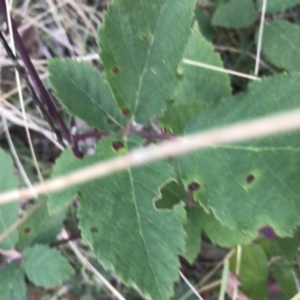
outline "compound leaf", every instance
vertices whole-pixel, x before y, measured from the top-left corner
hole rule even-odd
[[[85,62],[79,62],[68,59],[53,59],[49,61],[48,69],[50,74],[49,80],[54,89],[55,95],[69,111],[85,121],[88,124],[100,129],[113,130],[117,127],[122,127],[126,122],[124,117],[119,110],[115,100],[109,87],[97,70],[93,68]]]
[[[252,0],[232,0],[228,3],[223,4],[218,7],[213,16],[212,23],[213,25],[236,29],[245,28],[251,26],[255,21],[257,17],[254,4]]]
[[[31,282],[38,286],[47,288],[48,287],[53,287],[60,284],[67,279],[74,273],[73,269],[66,258],[56,249],[51,249],[45,245],[34,245],[33,247],[27,248],[24,252],[24,269],[27,276]]]
[[[270,62],[275,66],[291,71],[300,71],[300,42],[299,38],[300,32],[300,26],[283,20],[276,20],[265,25],[264,29],[263,42],[262,46],[265,55]]]
[[[184,156],[178,159],[182,178],[187,189],[191,187],[197,187],[193,192],[194,199],[200,203],[207,211],[211,211],[224,226],[230,229],[244,232],[254,236],[261,227],[272,226],[279,236],[288,236],[293,234],[293,228],[300,224],[299,214],[300,210],[300,187],[297,180],[299,173],[297,166],[300,161],[300,145],[299,132],[291,132],[284,134],[253,141],[228,145],[213,146],[209,149]],[[248,92],[223,100],[220,104],[203,112],[186,126],[186,134],[208,128],[221,126],[286,110],[299,108],[300,102],[300,89],[299,84],[300,74],[275,76],[250,85]]]
[[[283,0],[285,1],[279,0],[269,0],[268,2],[267,0],[267,5],[266,12],[269,13],[273,13],[282,12],[289,8],[293,8],[292,7],[300,4],[300,0]],[[258,6],[260,9],[261,11],[263,4],[263,0],[257,0]]]
[[[24,272],[23,270],[18,263],[11,263],[0,268],[0,291],[1,299],[4,300],[26,300],[26,290],[24,276]]]
[[[113,0],[105,17],[104,25],[100,30],[99,35],[102,59],[105,67],[105,75],[122,110],[133,117],[138,123],[147,123],[155,116],[159,118],[166,106],[166,101],[172,97],[177,83],[176,68],[182,57],[190,32],[190,27],[196,0],[155,0],[149,1],[137,0],[133,1]]]
[[[95,254],[103,266],[107,268],[114,268],[117,274],[128,284],[137,286],[142,293],[149,295],[154,299],[163,300],[170,298],[173,292],[173,283],[178,277],[179,262],[177,257],[183,252],[184,244],[184,232],[182,224],[185,220],[184,208],[180,205],[170,211],[156,211],[154,205],[154,199],[159,196],[159,187],[176,175],[171,166],[165,162],[156,162],[139,168],[130,169],[99,179],[77,187],[79,194],[79,217],[83,240],[92,245]],[[56,166],[64,164],[59,167],[61,171],[68,172],[81,167],[114,157],[142,144],[142,140],[136,139],[124,140],[118,136],[111,136],[101,140],[95,154],[80,161],[71,162],[69,158],[70,152],[64,153]],[[66,197],[63,191],[62,194],[58,193],[49,200],[60,202],[60,197]],[[75,191],[72,187],[69,196],[73,196]]]
[[[13,162],[10,156],[6,153],[0,147],[0,170],[1,174],[6,174],[5,176],[1,176],[0,185],[0,192],[4,192],[4,191],[12,189],[16,189],[18,186],[17,178],[15,177],[14,172]],[[7,203],[0,206],[0,233],[4,233],[12,224],[18,220],[19,205],[16,201],[11,203]],[[18,239],[18,235],[17,231],[13,231],[12,233],[7,236],[4,240],[0,242],[0,248],[5,249],[10,249],[14,247]]]

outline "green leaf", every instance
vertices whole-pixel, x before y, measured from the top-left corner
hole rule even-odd
[[[228,74],[218,72],[211,70],[189,65],[182,63],[180,63],[178,71],[177,71],[180,76],[181,81],[176,91],[175,102],[182,103],[201,102],[207,104],[215,104],[221,97],[228,96],[231,94],[230,82]],[[215,52],[211,43],[209,42],[201,35],[197,26],[195,26],[184,53],[184,58],[187,59],[197,61],[219,67],[223,68],[223,63],[219,54]]]
[[[283,20],[277,20],[264,25],[264,31],[262,47],[264,53],[267,59],[275,66],[291,71],[300,71],[300,42],[299,38],[300,32],[300,26]]]
[[[185,251],[184,256],[190,264],[192,264],[200,251],[201,247],[201,236],[203,224],[202,219],[200,215],[200,210],[203,210],[202,209],[198,207],[193,207],[195,208],[188,208],[186,209],[187,213],[187,222],[185,225],[185,229],[187,237],[186,238]]]
[[[292,7],[300,4],[300,0],[268,0],[267,3],[267,7],[266,12],[269,13],[273,13],[282,12],[289,8],[293,8]],[[262,10],[263,2],[263,0],[257,0],[258,6],[260,9],[261,10]]]
[[[65,217],[65,211],[61,211],[54,215],[50,217],[46,206],[43,206],[35,212],[24,222],[23,222],[19,228],[19,238],[18,247],[22,250],[31,245],[36,243],[43,244],[49,243],[57,239],[55,238],[60,232],[63,226],[63,221]]]
[[[297,253],[300,246],[300,228],[297,228],[297,229],[292,238],[277,238],[276,241],[278,247],[281,253],[287,260],[292,261]]]
[[[174,104],[169,106],[168,110],[165,113],[159,120],[163,126],[169,128],[176,134],[182,134],[184,128],[188,121],[189,121],[209,106],[214,104],[222,98],[220,97],[229,96],[231,93],[230,82],[227,74],[222,73],[181,63],[177,71],[180,76],[180,84],[176,91],[175,102]],[[208,64],[219,67],[223,67],[223,64],[219,54],[214,51],[212,44],[205,39],[200,33],[198,28],[195,26],[184,54],[184,58],[205,63]]]
[[[202,224],[202,228],[205,233],[213,243],[223,247],[232,247],[238,245],[243,245],[251,243],[254,238],[253,236],[245,234],[237,230],[231,230],[225,227],[215,218],[213,214],[208,214],[202,209],[198,216]]]
[[[215,32],[214,29],[211,24],[211,17],[207,14],[204,11],[201,7],[200,5],[197,5],[195,12],[195,17],[201,33],[207,40],[212,41],[215,36]]]
[[[115,129],[116,126],[121,127],[126,123],[125,119],[117,107],[115,100],[108,85],[97,71],[85,62],[79,62],[68,59],[53,59],[49,61],[48,69],[50,74],[49,80],[54,89],[55,95],[69,111],[82,119],[88,124],[100,129],[111,130]]]
[[[24,273],[22,269],[19,264],[15,263],[11,263],[0,268],[0,290],[1,300],[26,300],[26,290],[24,277]]]
[[[69,204],[76,195],[78,190],[78,186],[71,186],[70,188],[57,192],[51,193],[48,195],[48,199],[47,203],[49,214],[51,215],[58,212]],[[80,167],[80,165],[77,159],[75,159],[72,150],[68,147],[56,161],[51,177],[54,178],[66,173],[69,169],[70,171]],[[68,168],[67,170],[66,165]]]
[[[274,228],[279,236],[293,235],[293,228],[300,224],[299,214],[300,210],[300,187],[298,183],[299,171],[297,167],[300,162],[300,147],[299,132],[288,133],[253,141],[228,145],[213,146],[209,149],[187,155],[178,159],[182,178],[187,190],[191,187],[198,187],[193,192],[194,199],[200,203],[207,211],[211,211],[220,222],[227,228],[255,235],[260,228],[268,225]],[[260,82],[252,83],[246,93],[225,99],[218,105],[205,111],[189,123],[186,129],[186,133],[194,132],[237,122],[243,120],[247,120],[286,110],[299,108],[300,102],[299,74],[276,76],[264,79]]]
[[[154,116],[159,117],[166,107],[166,101],[172,97],[177,83],[176,68],[182,57],[190,32],[190,27],[196,0],[151,0],[147,1],[139,0],[132,1],[120,0],[114,0],[110,5],[104,21],[104,25],[100,30],[99,35],[102,59],[105,67],[105,75],[122,110],[127,110],[138,123],[148,123]]]
[[[296,272],[284,261],[280,261],[280,262],[276,264],[274,271],[274,276],[278,284],[281,288],[284,293],[290,298],[291,298],[297,294],[297,286],[295,280],[294,276],[293,276],[292,272]]]
[[[211,241],[213,243],[223,247],[232,247],[237,245],[241,245],[248,244],[252,241],[254,237],[249,235],[246,235],[239,231],[233,231],[225,227],[211,214],[206,213],[203,208],[195,206],[187,209],[187,223],[185,224],[185,228],[187,235],[186,241],[185,256],[189,263],[193,263],[199,252],[201,247],[201,234],[203,231]]]
[[[157,162],[139,168],[128,169],[110,176],[90,182],[77,188],[80,196],[79,203],[79,217],[83,240],[92,245],[95,254],[103,266],[107,268],[114,268],[116,273],[121,277],[126,284],[137,286],[142,293],[149,295],[154,299],[161,300],[169,299],[173,292],[173,282],[178,279],[178,271],[179,265],[178,256],[183,252],[184,244],[184,231],[182,225],[185,221],[185,212],[183,206],[177,206],[173,211],[155,211],[154,200],[159,194],[159,187],[176,175],[169,164],[165,162]],[[94,155],[79,161],[72,162],[68,157],[71,155],[69,151],[63,154],[56,166],[64,173],[114,157],[141,145],[143,141],[139,139],[122,140],[119,136],[111,136],[101,140]],[[55,194],[51,201],[60,203],[60,195],[67,195],[63,192]],[[71,188],[69,195],[73,195],[75,190]]]
[[[213,15],[212,24],[216,26],[238,29],[242,28],[246,28],[250,26],[255,22],[257,17],[254,4],[252,0],[231,0],[230,2],[219,6]]]
[[[242,247],[242,253],[240,267],[240,272],[239,277],[242,283],[242,290],[253,300],[267,300],[267,286],[268,266],[268,262],[264,253],[262,249],[258,245],[252,244],[254,245],[250,245]],[[230,260],[230,268],[234,273],[236,269],[236,263],[237,259],[235,254]]]
[[[1,177],[0,184],[0,192],[7,191],[11,189],[17,189],[18,185],[17,179],[14,174],[14,170],[13,163],[11,157],[0,148],[0,159],[1,173],[6,175]],[[16,201],[11,203],[4,204],[0,206],[0,233],[4,233],[10,226],[18,220],[19,205]],[[18,239],[18,235],[17,231],[14,231],[9,235],[4,240],[0,242],[0,248],[5,249],[10,249],[14,247]]]
[[[182,103],[170,105],[162,117],[159,118],[160,125],[164,127],[168,131],[170,131],[176,135],[182,135],[185,127],[188,122],[209,106],[202,102],[195,102],[197,101],[189,103]]]
[[[32,282],[37,286],[48,288],[46,287],[53,287],[62,284],[62,282],[70,277],[74,273],[73,269],[66,258],[56,249],[51,249],[44,245],[36,245],[25,250],[23,259],[24,261],[24,269],[27,276],[31,282]]]

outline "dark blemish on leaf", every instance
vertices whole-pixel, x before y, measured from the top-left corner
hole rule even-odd
[[[98,232],[99,231],[98,228],[95,227],[91,227],[90,230],[92,234],[93,232],[93,234]]]
[[[199,183],[195,182],[193,182],[188,185],[188,190],[189,192],[193,192],[199,189],[201,188],[199,187],[201,187]]]
[[[272,241],[274,240],[276,236],[274,231],[272,227],[268,226],[266,227],[262,227],[264,228],[260,229],[260,233],[266,238]]]
[[[116,141],[112,143],[112,145],[115,151],[118,151],[122,148],[124,148],[124,143],[120,141]]]
[[[249,184],[253,183],[255,179],[255,176],[253,174],[249,174],[246,179],[246,182]]]
[[[121,70],[117,67],[114,67],[112,70],[112,71],[114,74],[118,74],[120,71]]]
[[[25,229],[24,227],[24,232],[25,234],[29,234],[31,232],[31,228],[30,227],[26,227]]]
[[[128,116],[130,114],[130,110],[128,108],[124,108],[122,111],[123,115]]]

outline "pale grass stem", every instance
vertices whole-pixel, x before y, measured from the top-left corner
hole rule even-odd
[[[257,48],[256,60],[255,65],[255,70],[254,72],[255,76],[258,76],[259,70],[260,61],[262,46],[263,33],[265,18],[266,8],[267,4],[267,0],[263,0],[263,3],[261,15],[260,24],[258,37]]]
[[[74,242],[70,241],[69,240],[68,244],[79,260],[85,268],[92,272],[95,276],[96,281],[102,285],[103,285],[119,300],[126,300],[106,279],[100,274],[88,260],[80,251]],[[64,229],[62,232],[62,237],[66,239],[68,239],[68,234]]]
[[[27,118],[25,108],[22,91],[20,79],[20,76],[16,68],[15,70],[15,74],[16,82],[18,90],[18,93],[20,104],[21,109],[24,121],[24,126],[29,146],[34,165],[38,175],[39,180],[43,185],[43,177],[40,170],[37,160],[32,141],[27,122]],[[7,2],[7,0],[4,1],[6,1],[7,13],[7,17],[8,27],[11,39],[11,48],[14,55],[16,55],[16,51],[14,43],[14,39],[13,35],[12,24],[10,16],[9,6]]]
[[[248,140],[256,138],[260,138],[300,128],[300,110],[298,109],[293,111],[289,111],[252,120],[237,123],[196,133],[185,137],[179,137],[171,141],[167,141],[161,144],[134,150],[126,154],[76,171],[63,176],[46,181],[42,184],[38,184],[34,185],[34,189],[37,194],[43,194],[64,189],[70,186],[89,181],[97,178],[102,177],[127,168],[137,166],[168,157],[182,155],[199,149],[203,149],[222,144]],[[24,188],[23,189],[10,191],[0,194],[0,204],[8,203],[17,199],[31,197],[33,192],[30,189]]]
[[[242,249],[240,245],[238,245],[237,248],[236,265],[236,267],[235,272],[238,277],[240,273],[241,261],[242,253]],[[238,285],[235,285],[234,288],[232,299],[233,300],[237,300],[238,294]]]
[[[183,58],[185,59],[182,60],[183,63],[194,66],[209,69],[215,71],[241,77],[253,80],[259,80],[261,79],[256,76],[250,75],[243,73],[231,70],[226,69],[208,64]]]
[[[230,259],[230,257],[234,254],[236,250],[234,248],[230,250],[222,260],[215,265],[213,269],[208,272],[196,285],[195,288],[200,291],[199,292],[203,290],[204,288],[203,284],[204,285],[216,272],[224,263],[225,261]],[[179,300],[186,300],[192,293],[191,291],[187,291]],[[220,280],[219,285],[221,282]]]
[[[179,272],[180,276],[188,286],[192,292],[198,299],[203,300],[204,300],[195,288],[187,279],[180,270]]]

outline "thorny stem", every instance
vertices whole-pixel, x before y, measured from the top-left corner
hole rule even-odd
[[[27,52],[20,36],[17,30],[16,22],[11,18],[12,23],[12,27],[15,45],[34,86],[38,93],[40,98],[47,108],[49,114],[54,120],[57,124],[63,136],[71,146],[74,154],[78,158],[82,156],[74,140],[74,138],[66,126],[54,104],[50,96],[39,77],[35,69]],[[0,0],[0,11],[7,25],[8,25],[7,11],[6,2],[5,0]]]

